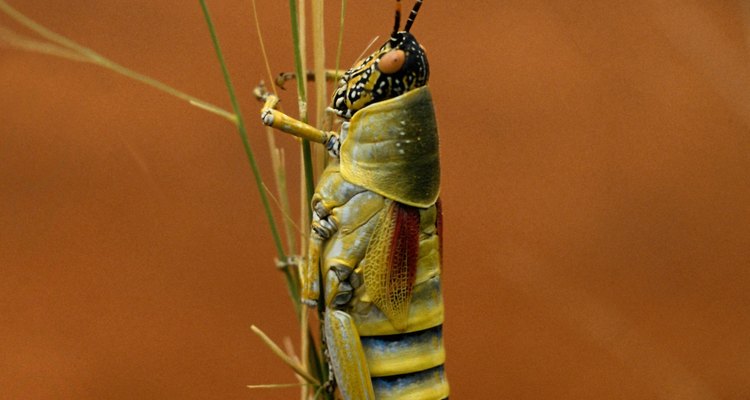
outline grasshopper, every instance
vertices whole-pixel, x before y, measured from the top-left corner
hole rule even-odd
[[[343,120],[339,132],[326,132],[295,119],[275,109],[279,98],[263,92],[264,105],[260,113],[263,123],[281,131],[325,145],[333,158],[320,177],[312,201],[312,221],[308,255],[300,267],[302,301],[312,307],[322,302],[324,310],[323,333],[336,385],[346,400],[379,399],[446,399],[450,393],[444,369],[445,355],[442,337],[444,310],[441,291],[441,247],[442,219],[439,200],[440,174],[437,126],[428,82],[429,66],[424,49],[410,32],[423,0],[417,0],[402,31],[400,4],[397,0],[394,27],[389,39],[376,51],[358,62],[341,76],[329,108]]]

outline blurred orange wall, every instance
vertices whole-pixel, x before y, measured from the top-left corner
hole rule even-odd
[[[448,370],[455,399],[750,399],[750,68],[750,7],[739,1],[533,1],[425,2],[413,31],[428,50],[442,144]],[[294,377],[248,329],[259,324],[274,340],[298,334],[282,277],[273,267],[274,250],[240,140],[230,123],[183,102],[94,66],[0,46],[0,397],[11,399],[298,399],[294,389],[250,391],[246,384],[295,382]],[[80,1],[16,0],[9,3],[33,19],[129,67],[229,110],[229,103],[198,2],[177,1]],[[270,163],[251,88],[265,77],[249,1],[208,0],[265,178],[271,180]],[[375,35],[385,38],[393,24],[391,0],[348,3],[342,61],[350,65]],[[286,2],[259,0],[260,20],[274,72],[293,69]],[[334,60],[339,2],[327,2],[327,54]],[[287,150],[289,169],[297,170],[292,140],[276,138]],[[1,25],[28,34],[4,16]],[[294,110],[294,99],[285,94],[286,110]]]

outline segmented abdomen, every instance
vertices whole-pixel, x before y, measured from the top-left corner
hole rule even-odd
[[[373,301],[373,297],[383,297],[376,293],[379,289],[367,288],[366,269],[385,267],[366,264],[378,262],[381,257],[366,257],[372,238],[381,234],[375,232],[382,228],[382,218],[392,211],[393,201],[341,179],[337,166],[331,165],[325,171],[314,200],[329,209],[338,229],[324,244],[321,252],[323,276],[331,276],[330,269],[336,266],[345,266],[355,271],[346,279],[352,291],[350,300],[336,307],[350,316],[361,342],[376,399],[400,399],[439,400],[448,398],[449,389],[444,370],[445,354],[442,337],[444,310],[441,288],[440,222],[438,205],[425,208],[415,208],[419,215],[416,266],[408,275],[411,288],[405,321],[393,321]],[[329,306],[337,294],[343,299],[341,285],[334,287],[326,285],[326,297]],[[341,353],[342,358],[353,356]]]
[[[377,399],[444,399],[448,397],[449,389],[444,370],[445,356],[442,334],[444,311],[441,290],[440,240],[437,226],[438,214],[436,206],[420,210],[420,237],[415,279],[409,306],[408,319],[404,330],[397,329],[384,313],[370,302],[366,287],[357,290],[350,311],[360,336]],[[363,269],[370,267],[365,263]]]
[[[377,336],[360,336],[372,379],[374,391],[377,399],[444,399],[448,397],[448,385],[444,370],[445,354],[442,337],[442,325],[419,331],[401,334]]]

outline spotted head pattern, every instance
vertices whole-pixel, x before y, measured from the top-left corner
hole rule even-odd
[[[333,96],[333,108],[339,116],[349,119],[357,111],[371,104],[399,96],[413,89],[426,85],[429,77],[429,64],[424,50],[413,35],[409,32],[423,0],[418,0],[411,12],[406,23],[405,30],[399,32],[400,18],[400,0],[397,3],[394,29],[389,40],[376,51],[356,64],[343,75]]]

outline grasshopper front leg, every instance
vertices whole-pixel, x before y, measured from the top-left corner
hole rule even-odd
[[[257,99],[264,101],[264,105],[261,109],[261,119],[265,125],[300,138],[306,139],[312,142],[324,144],[332,155],[338,158],[339,146],[338,135],[334,132],[326,132],[318,129],[308,124],[293,118],[276,109],[279,99],[276,95],[269,93],[261,82],[255,89],[254,93]],[[329,236],[320,230],[314,230],[310,237],[308,257],[300,263],[301,293],[301,301],[310,306],[316,305],[320,295],[319,279],[320,275],[319,257],[321,243]],[[335,229],[335,225],[328,221],[328,215],[320,212],[320,210],[312,210],[316,218],[313,222],[313,226],[326,227],[330,230]]]
[[[254,89],[254,95],[260,100],[264,101],[264,105],[261,109],[261,118],[264,125],[269,126],[273,128],[300,138],[325,145],[328,151],[337,158],[340,146],[338,136],[335,132],[330,132],[323,131],[296,119],[276,109],[280,99],[275,95],[270,93],[265,89],[265,85],[261,83]]]

